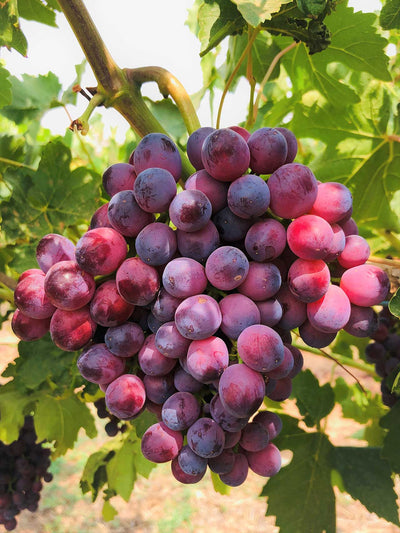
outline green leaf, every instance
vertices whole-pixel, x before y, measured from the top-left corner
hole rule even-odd
[[[246,23],[235,5],[228,0],[211,0],[203,2],[200,6],[198,13],[199,29],[198,36],[201,43],[201,52],[201,57],[214,48],[227,36],[241,32],[246,27]]]
[[[316,533],[335,533],[335,498],[331,483],[331,473],[333,457],[333,447],[325,434],[321,433],[305,433],[296,426],[296,421],[290,417],[282,416],[284,426],[282,433],[276,438],[276,444],[279,449],[291,449],[293,453],[292,461],[275,476],[270,479],[263,489],[261,496],[266,496],[268,500],[267,515],[276,516],[276,524],[280,529],[280,533],[295,533],[299,532]]]
[[[79,167],[70,171],[71,157],[70,150],[59,141],[51,142],[44,148],[39,166],[36,172],[22,170],[15,173],[12,179],[7,178],[14,190],[11,200],[5,204],[2,211],[3,221],[2,227],[6,240],[11,244],[23,234],[29,239],[39,239],[44,235],[50,233],[63,233],[65,227],[75,224],[78,219],[85,220],[96,208],[96,200],[99,195],[100,180],[98,175],[84,167]]]
[[[291,0],[260,0],[257,2],[250,2],[247,0],[232,0],[238,7],[238,9],[247,23],[254,27],[267,20],[271,19],[272,14],[279,12],[282,6],[291,2]]]
[[[9,79],[10,74],[8,70],[1,65],[0,66],[0,108],[11,104],[12,100],[12,96],[11,83]]]
[[[334,449],[335,459],[335,467],[341,475],[345,490],[355,499],[360,501],[366,508],[370,512],[376,513],[379,516],[396,525],[400,525],[398,515],[398,511],[396,501],[397,496],[394,490],[394,486],[391,474],[391,470],[388,462],[381,458],[379,448],[348,447],[338,447]]]
[[[99,451],[94,453],[89,456],[84,468],[80,482],[80,486],[83,493],[92,492],[92,501],[95,501],[101,488],[106,484],[107,480],[106,466],[109,460],[114,456],[115,452],[113,448],[115,445],[114,441],[111,441],[102,446]]]
[[[145,98],[147,104],[151,112],[164,127],[169,134],[171,136],[178,141],[183,139],[187,134],[186,126],[180,113],[176,105],[169,98],[157,101],[153,101],[147,98]]]
[[[58,97],[62,87],[56,75],[50,72],[46,75],[33,76],[26,74],[22,75],[22,81],[12,75],[10,79],[12,86],[13,99],[12,103],[1,110],[1,113],[8,118],[19,124],[27,120],[31,120],[40,119],[45,112],[50,109],[61,105],[58,100]]]
[[[55,450],[53,456],[57,457],[66,453],[67,450],[73,448],[78,436],[80,429],[84,428],[86,433],[90,438],[94,438],[97,433],[93,417],[87,406],[83,403],[73,394],[65,397],[55,397],[48,395],[43,395],[38,398],[34,418],[36,431],[39,440],[43,440],[54,441]]]
[[[41,0],[18,0],[18,8],[20,16],[25,19],[30,20],[36,21],[51,26],[56,27],[55,13],[52,9],[41,2]]]
[[[296,398],[296,403],[300,412],[304,417],[304,421],[308,427],[312,427],[318,425],[321,419],[328,415],[332,410],[334,406],[334,395],[333,390],[328,383],[320,387],[318,380],[308,368],[299,374],[293,382],[293,393]]]
[[[230,494],[231,487],[230,487],[221,481],[220,477],[216,474],[210,470],[211,474],[211,478],[214,490],[218,493],[223,494],[221,495],[226,495]]]
[[[106,500],[103,505],[102,510],[102,516],[105,522],[113,520],[118,513],[118,512],[111,504],[109,500]]]
[[[390,412],[383,417],[380,422],[381,426],[387,430],[388,430],[384,440],[382,452],[382,457],[388,460],[389,463],[393,472],[400,473],[400,456],[399,452],[400,446],[400,427],[399,423],[400,411],[400,402],[396,402],[396,404],[391,408]]]
[[[318,16],[322,14],[326,8],[327,4],[327,0],[297,0],[297,4],[300,10],[307,16]]]
[[[8,0],[8,1],[0,3],[0,46],[4,46],[9,49],[13,48],[21,54],[21,55],[26,56],[27,52],[27,41],[19,26],[18,17],[18,11],[17,0]]]
[[[397,317],[400,318],[400,287],[396,292],[391,299],[389,303],[389,309],[392,314]]]
[[[388,30],[398,28],[400,28],[400,5],[399,0],[387,0],[385,4],[382,8],[380,15],[379,22],[381,26],[384,30]]]
[[[25,415],[29,414],[34,404],[36,399],[35,395],[27,395],[25,391],[17,389],[12,381],[10,382],[0,388],[0,440],[7,444],[11,443],[18,438],[20,428],[23,427]]]
[[[349,357],[353,359],[356,356],[362,358],[365,352],[365,348],[369,342],[369,338],[361,338],[353,336],[342,329],[337,335],[331,347],[333,352],[342,355]]]
[[[382,404],[381,397],[377,394],[374,395],[371,391],[361,391],[357,384],[348,384],[343,378],[339,377],[336,381],[334,389],[335,397],[336,400],[341,406],[344,418],[350,418],[361,424],[366,424],[370,420],[378,420],[386,411]]]

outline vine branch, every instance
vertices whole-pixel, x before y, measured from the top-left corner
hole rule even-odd
[[[0,272],[0,283],[2,284],[11,290],[14,291],[17,285],[17,281],[13,278],[9,276],[2,272]]]

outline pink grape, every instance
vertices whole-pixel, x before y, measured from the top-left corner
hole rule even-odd
[[[46,273],[53,265],[61,261],[75,260],[75,246],[69,239],[61,235],[55,234],[47,234],[39,242],[36,249],[36,257],[41,270]]]
[[[340,287],[346,294],[352,304],[364,307],[376,305],[385,300],[390,288],[390,283],[387,273],[380,268],[373,265],[366,265],[366,264],[350,268],[344,273],[340,282]]]
[[[122,375],[113,380],[108,386],[105,395],[106,406],[110,413],[122,420],[134,418],[136,416],[141,412],[144,406],[146,398],[145,390],[143,382],[138,376],[131,374],[122,374]]]
[[[51,317],[40,319],[35,319],[25,315],[18,309],[16,309],[13,314],[11,325],[14,334],[20,339],[24,341],[33,341],[42,338],[49,330]]]
[[[318,184],[318,190],[317,197],[310,211],[310,214],[320,216],[330,223],[335,223],[341,221],[352,207],[352,197],[348,188],[341,183],[331,182],[327,182]]]
[[[330,285],[325,295],[318,300],[314,302],[307,304],[307,316],[312,326],[321,331],[328,333],[336,333],[346,325],[350,317],[351,306],[349,299],[343,289],[335,285]]]
[[[288,244],[293,253],[299,257],[307,260],[324,259],[330,252],[333,236],[333,231],[329,223],[321,217],[314,215],[304,215],[291,222],[287,230],[287,238]]]
[[[79,266],[86,272],[94,276],[101,275],[108,275],[114,272],[120,265],[127,255],[127,245],[125,239],[118,232],[111,228],[96,228],[85,233],[78,242],[76,248],[76,260]]]
[[[197,380],[203,383],[210,383],[219,378],[219,377],[227,367],[229,362],[229,354],[228,349],[224,341],[219,337],[212,336],[205,339],[192,341],[188,348],[187,357],[187,368],[190,374]]]
[[[145,458],[156,463],[163,463],[173,460],[178,454],[183,445],[183,438],[180,432],[169,429],[162,421],[149,427],[143,435],[141,443],[141,451]]]
[[[120,266],[116,274],[116,281],[119,292],[123,299],[132,304],[141,306],[149,304],[155,297],[160,287],[160,279],[157,270],[152,266],[145,264],[140,258],[134,257],[125,260]]]
[[[281,458],[279,450],[273,443],[269,443],[265,448],[260,451],[252,452],[246,452],[246,456],[250,469],[257,474],[264,477],[271,477],[277,474],[281,467]]]
[[[368,259],[370,255],[370,248],[368,242],[362,237],[358,235],[350,235],[345,238],[345,246],[342,252],[338,257],[339,264],[345,268],[351,268],[360,265],[364,264]]]
[[[41,275],[33,274],[24,278],[18,282],[14,292],[14,302],[18,309],[23,312],[24,315],[34,319],[46,319],[52,316],[55,310],[55,307],[52,300],[46,292],[45,280],[46,278]]]
[[[278,367],[284,361],[284,348],[283,343],[278,333],[268,326],[260,325],[252,325],[243,330],[239,336],[237,342],[237,346],[238,354],[245,364],[254,370],[264,373],[272,370]]]
[[[134,305],[129,303],[122,298],[118,291],[115,280],[108,280],[101,284],[96,290],[90,304],[90,312],[93,319],[96,323],[102,326],[107,327],[117,326],[123,324],[130,317],[134,310]]]
[[[278,291],[281,285],[281,275],[277,266],[271,263],[261,263],[253,261],[249,263],[249,270],[245,279],[238,288],[238,291],[242,294],[250,298],[255,302],[267,300],[275,295]]]
[[[298,258],[290,267],[288,273],[288,281],[289,287],[293,294],[302,301],[307,303],[318,300],[326,293],[330,284],[330,272],[328,267],[324,261],[320,260],[306,260]]]
[[[87,306],[74,311],[68,311],[57,309],[51,318],[50,327],[50,332],[53,343],[62,350],[69,351],[74,351],[84,347],[92,338],[96,329],[96,324],[90,316],[89,307]]]

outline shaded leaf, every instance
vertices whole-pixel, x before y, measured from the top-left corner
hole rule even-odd
[[[11,104],[12,100],[12,96],[11,83],[9,79],[10,74],[8,70],[1,65],[0,66],[0,108]]]
[[[400,426],[398,422],[400,415],[400,403],[399,401],[391,408],[390,412],[383,417],[380,422],[381,426],[387,430],[388,430],[384,440],[382,452],[382,457],[389,462],[393,472],[400,473],[400,456],[399,452],[400,446]]]
[[[348,384],[343,378],[339,377],[336,381],[334,389],[335,397],[336,400],[341,406],[344,418],[350,418],[361,424],[365,424],[372,419],[378,420],[386,411],[378,394],[373,395],[371,391],[361,391],[357,384]]]
[[[398,0],[386,0],[386,2],[382,9],[380,13],[379,23],[383,29],[388,30],[398,28],[400,28],[400,4]]]
[[[0,440],[5,443],[8,444],[12,442],[18,438],[20,428],[23,427],[25,415],[29,414],[36,401],[36,395],[27,396],[26,391],[15,388],[13,382],[10,382],[0,388]]]
[[[304,421],[308,427],[312,427],[319,424],[320,420],[329,414],[332,410],[334,406],[334,395],[333,390],[328,383],[320,387],[318,380],[308,368],[300,373],[293,382],[293,394],[296,398],[296,403],[300,412],[304,417]]]
[[[400,318],[400,287],[396,292],[391,299],[389,303],[389,309],[392,314],[397,317]]]
[[[56,27],[55,13],[54,10],[49,7],[40,0],[18,0],[18,5],[19,15],[24,19],[36,21],[44,24]]]

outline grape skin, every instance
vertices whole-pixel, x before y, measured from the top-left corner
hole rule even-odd
[[[144,263],[140,258],[133,257],[125,260],[120,266],[116,274],[116,281],[119,292],[123,299],[132,304],[140,306],[146,305],[152,302],[160,287],[160,279],[157,270],[153,267]]]
[[[248,462],[245,455],[240,453],[236,453],[234,465],[231,471],[225,474],[220,474],[220,478],[223,483],[229,486],[234,487],[240,486],[246,480],[248,473]]]
[[[69,351],[74,351],[84,347],[92,338],[96,329],[96,324],[91,317],[88,306],[74,311],[66,311],[59,309],[56,310],[51,319],[50,326],[50,333],[53,343],[62,350]]]
[[[213,335],[221,325],[222,317],[218,303],[211,297],[205,294],[200,294],[185,299],[178,307],[175,314],[175,320],[176,326],[180,334],[186,338],[193,340],[199,340],[204,339]]]
[[[234,214],[242,218],[247,219],[259,216],[265,213],[268,208],[270,200],[270,194],[268,186],[264,180],[257,175],[248,174],[235,180],[229,187],[227,197],[228,206]]]
[[[75,254],[76,261],[82,270],[94,276],[101,275],[108,275],[114,272],[120,265],[127,255],[127,245],[125,239],[115,230],[111,228],[96,228],[85,233],[77,243]]]
[[[176,359],[168,358],[163,355],[156,347],[155,340],[155,334],[151,334],[146,338],[144,343],[138,354],[138,361],[141,369],[145,374],[155,376],[160,376],[168,374],[176,365]]]
[[[239,356],[247,366],[256,371],[262,373],[269,372],[278,367],[284,361],[284,348],[283,343],[278,333],[268,326],[260,325],[252,325],[242,331],[237,340],[237,348]]]
[[[102,179],[103,186],[108,195],[111,197],[117,193],[124,190],[132,190],[136,179],[136,173],[133,165],[126,163],[116,163],[107,168],[103,174]]]
[[[49,297],[46,291],[45,280],[46,278],[41,275],[33,274],[33,275],[26,277],[17,283],[14,293],[14,302],[17,308],[30,318],[40,320],[50,318],[55,311],[54,300]]]
[[[288,273],[288,281],[289,287],[293,294],[302,301],[306,303],[318,300],[326,293],[330,284],[330,272],[328,267],[324,261],[320,260],[306,260],[298,258],[290,267]]]
[[[110,352],[104,343],[92,345],[79,356],[77,362],[78,369],[83,377],[88,381],[98,384],[109,384],[124,372],[125,368],[125,361]]]
[[[45,273],[55,264],[61,261],[74,260],[75,258],[75,245],[67,238],[58,234],[47,234],[39,242],[36,249],[36,258],[41,270]]]
[[[269,299],[275,295],[280,288],[282,279],[280,272],[277,266],[271,263],[261,263],[253,261],[249,263],[249,270],[245,280],[241,284],[238,288],[238,291],[248,297],[255,302],[263,301]]]
[[[162,422],[151,425],[143,435],[141,443],[141,451],[145,458],[156,463],[163,463],[173,460],[178,454],[183,445],[183,438],[181,433],[170,429]]]
[[[245,418],[257,411],[263,401],[265,390],[265,385],[264,380],[261,374],[253,370],[244,364],[235,364],[228,367],[221,376],[219,383],[219,396],[222,403],[227,412],[233,416]]]
[[[216,249],[217,249],[220,243],[220,239],[218,231],[215,225],[209,220],[206,225],[201,229],[195,232],[187,232],[178,229],[176,232],[177,243],[178,249],[181,255],[195,260],[199,262],[204,263],[210,254]]]
[[[227,367],[229,362],[229,354],[228,349],[224,341],[218,337],[212,336],[205,339],[192,341],[188,348],[187,357],[187,368],[190,374],[197,380],[203,383],[210,383],[219,378],[219,377]]]
[[[247,142],[250,152],[250,168],[257,174],[271,174],[285,163],[287,156],[287,143],[284,135],[274,128],[263,127],[257,130],[250,136]]]
[[[158,266],[167,264],[173,257],[177,249],[177,243],[174,231],[168,226],[161,223],[155,222],[148,225],[140,231],[135,240],[135,246],[137,254],[143,262],[152,266]]]
[[[136,354],[142,346],[144,342],[144,334],[142,329],[137,323],[127,322],[120,325],[108,328],[105,337],[105,344],[112,353],[120,357],[130,357]]]
[[[246,456],[248,463],[250,469],[257,474],[264,477],[271,477],[277,474],[281,467],[281,458],[279,450],[273,443],[269,443],[263,450],[255,452],[246,452]]]
[[[173,141],[167,136],[161,133],[150,133],[143,137],[135,149],[133,156],[134,167],[137,174],[149,168],[161,168],[170,172],[177,183],[181,177],[182,167],[181,158],[177,147]]]
[[[255,303],[251,299],[244,295],[240,294],[229,294],[220,300],[219,304],[222,316],[221,329],[230,339],[236,340],[244,329],[251,325],[260,323],[260,313]]]
[[[318,190],[317,197],[310,211],[310,214],[317,215],[323,218],[330,223],[336,223],[342,220],[351,208],[352,206],[352,197],[348,188],[341,183],[331,182],[327,182],[318,184]]]
[[[336,333],[346,325],[350,317],[351,307],[350,302],[345,292],[339,287],[334,285],[330,285],[329,289],[323,297],[314,302],[307,304],[307,316],[312,326],[321,331],[328,333]]]
[[[223,451],[225,440],[225,434],[221,428],[213,419],[204,417],[198,419],[195,423],[190,426],[187,432],[187,438],[188,444],[192,450],[194,452],[198,455],[207,459],[218,456]]]
[[[18,309],[16,309],[13,315],[11,325],[14,334],[20,339],[24,341],[33,341],[42,338],[49,330],[51,317],[43,319],[35,319],[25,315]]]
[[[114,280],[108,280],[100,285],[96,290],[90,304],[90,313],[94,321],[98,324],[104,327],[111,327],[121,325],[130,317],[134,310],[134,305],[129,303],[122,298],[118,291],[117,284]]]
[[[140,208],[144,211],[150,213],[161,213],[168,210],[170,204],[177,192],[176,183],[174,178],[171,173],[164,169],[160,168],[149,168],[138,174],[133,188],[136,201]]]
[[[321,217],[314,215],[304,215],[291,222],[287,230],[287,241],[290,248],[294,254],[303,259],[308,260],[324,259],[330,252],[334,235],[331,227],[329,223]]]
[[[132,190],[120,191],[112,197],[109,203],[107,212],[109,221],[113,228],[118,231],[121,235],[128,237],[136,237],[143,228],[154,221],[154,216],[152,213],[148,213],[142,210],[137,203]]]
[[[159,329],[157,330],[155,338],[155,344],[157,348],[164,356],[175,359],[185,356],[189,347],[191,341],[180,334],[174,321],[170,321],[161,325]]]
[[[197,171],[205,168],[201,158],[202,148],[205,138],[210,134],[216,130],[212,127],[200,127],[191,134],[188,139],[186,149],[188,158]]]
[[[212,210],[210,201],[204,193],[199,190],[192,190],[184,190],[177,194],[170,204],[169,209],[169,215],[172,222],[178,229],[188,232],[194,232],[202,229],[211,218]]]
[[[200,406],[194,395],[188,392],[176,392],[167,399],[164,404],[162,410],[162,421],[171,429],[177,431],[182,431],[187,429],[199,418],[200,412]]]
[[[249,267],[249,263],[244,253],[236,247],[230,246],[222,246],[212,252],[206,262],[205,271],[207,278],[214,287],[223,290],[231,290],[238,287],[245,279],[248,273]]]
[[[185,257],[181,257],[172,260],[167,264],[163,272],[162,279],[163,286],[166,291],[174,297],[183,299],[203,292],[207,285],[207,280],[204,267],[198,262],[193,259]]]
[[[191,175],[185,183],[185,190],[198,190],[204,193],[210,201],[212,208],[212,213],[214,214],[222,209],[226,206],[227,202],[228,184],[224,183],[213,178],[204,170],[199,170],[195,173]]]
[[[120,419],[131,419],[140,413],[144,406],[146,398],[145,388],[143,382],[138,376],[131,374],[122,374],[111,382],[108,386],[105,395],[105,399],[108,411]]]
[[[270,261],[279,257],[285,248],[286,244],[286,231],[283,225],[279,222],[273,219],[267,219],[253,224],[246,234],[245,241],[245,247],[248,254],[253,260],[259,262]]]

